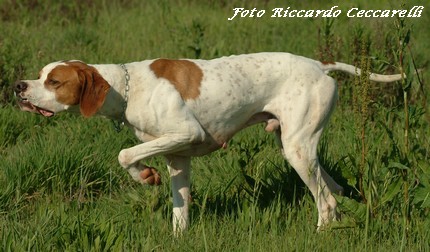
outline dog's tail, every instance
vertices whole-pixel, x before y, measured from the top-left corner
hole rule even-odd
[[[327,73],[331,71],[340,71],[348,73],[355,76],[360,76],[361,74],[361,69],[358,68],[352,65],[347,64],[339,62],[318,62],[320,66],[320,67],[323,71]],[[402,74],[385,75],[370,73],[368,78],[372,81],[379,82],[386,82],[384,83],[398,81],[402,79]]]

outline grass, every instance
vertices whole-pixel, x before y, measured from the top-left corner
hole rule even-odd
[[[282,158],[272,135],[266,133],[260,125],[245,130],[230,141],[227,149],[193,160],[191,226],[186,236],[175,239],[171,231],[171,204],[170,187],[162,157],[148,160],[149,165],[159,168],[164,182],[160,187],[141,186],[135,183],[116,162],[120,149],[137,143],[129,130],[116,133],[108,120],[101,118],[84,119],[78,115],[62,114],[50,119],[19,111],[15,106],[11,86],[16,79],[34,78],[42,66],[49,62],[62,59],[81,59],[90,63],[119,63],[159,57],[186,58],[212,58],[225,55],[264,51],[286,51],[322,60],[334,60],[357,64],[369,61],[371,70],[381,73],[399,72],[400,64],[405,69],[413,65],[410,54],[419,68],[425,67],[430,53],[426,42],[430,39],[427,25],[430,17],[424,10],[423,17],[401,21],[394,19],[351,19],[340,17],[332,20],[316,19],[272,19],[267,16],[260,19],[238,19],[226,21],[232,14],[232,8],[240,6],[265,8],[282,7],[320,9],[338,5],[343,11],[356,6],[364,9],[399,8],[400,1],[364,3],[328,1],[324,3],[287,3],[276,1],[219,1],[167,0],[159,1],[115,0],[71,1],[62,3],[55,1],[5,0],[0,3],[0,185],[0,251],[191,251],[326,251],[430,251],[429,212],[430,208],[429,121],[426,102],[428,85],[410,73],[402,84],[381,85],[358,80],[337,73],[340,100],[319,145],[320,161],[326,169],[345,189],[345,197],[338,198],[343,220],[325,231],[316,233],[317,211],[312,198],[294,170]],[[410,39],[404,48],[397,47],[399,38],[405,38],[410,28]],[[357,113],[355,101],[360,101],[362,115]],[[408,1],[408,6],[426,4]],[[428,79],[428,73],[424,70],[422,80]]]

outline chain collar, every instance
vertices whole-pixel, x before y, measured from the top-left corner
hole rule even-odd
[[[128,102],[129,94],[129,84],[130,76],[126,67],[124,64],[120,64],[125,73],[125,88],[124,95],[123,110],[122,114],[121,119],[120,121],[112,120],[113,125],[115,130],[118,132],[120,132],[124,126],[126,118],[125,114]]]

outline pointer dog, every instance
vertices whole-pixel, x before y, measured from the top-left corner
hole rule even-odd
[[[354,66],[337,62],[325,63],[286,53],[259,53],[226,57],[210,60],[182,60],[159,59],[136,62],[123,65],[107,64],[91,65],[78,61],[64,61],[47,64],[40,72],[38,80],[19,80],[14,87],[21,109],[41,114],[48,117],[65,110],[79,112],[84,116],[103,115],[125,124],[133,130],[142,143],[120,151],[118,158],[120,165],[129,172],[133,179],[142,183],[149,183],[147,179],[148,167],[139,162],[157,154],[165,156],[171,179],[173,198],[173,231],[178,234],[189,226],[188,208],[190,189],[190,161],[192,156],[204,155],[223,147],[235,133],[244,128],[259,123],[266,123],[266,131],[275,132],[281,143],[283,155],[294,168],[309,188],[316,202],[319,214],[318,228],[337,218],[336,202],[331,193],[340,193],[342,189],[324,170],[319,163],[317,155],[317,144],[337,99],[337,87],[334,79],[326,75],[329,71],[341,71],[356,75],[361,73]],[[400,80],[402,75],[380,75],[371,73],[369,77],[371,81],[388,82]]]

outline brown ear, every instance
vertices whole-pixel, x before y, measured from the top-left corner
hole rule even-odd
[[[110,86],[104,78],[94,69],[90,67],[90,68],[81,69],[79,72],[79,78],[81,79],[81,83],[83,83],[80,100],[80,110],[81,114],[85,117],[89,117],[93,115],[100,109],[104,102],[108,91],[110,88]]]

